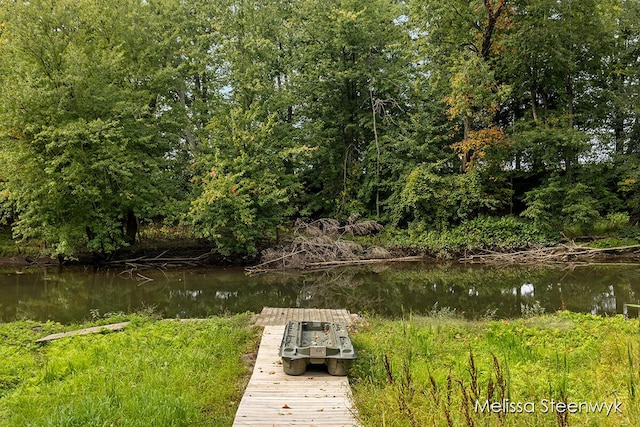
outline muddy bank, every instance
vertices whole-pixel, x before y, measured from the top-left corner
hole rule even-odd
[[[245,267],[249,273],[283,270],[305,270],[319,268],[327,268],[383,262],[430,260],[435,261],[458,261],[462,263],[529,264],[560,263],[617,263],[640,263],[640,244],[601,248],[592,246],[597,240],[577,243],[568,242],[539,247],[514,249],[478,248],[467,250],[461,248],[449,250],[444,256],[442,251],[429,248],[405,247],[378,239],[374,245],[336,236],[316,236],[298,236],[287,243],[264,247],[258,256],[251,257],[244,255],[224,255],[219,253],[211,242],[182,239],[175,241],[147,242],[141,245],[122,249],[112,254],[82,254],[72,259],[16,254],[0,257],[0,266],[11,267],[82,266],[152,266],[166,268],[176,268],[194,266],[234,266]]]
[[[74,258],[16,255],[0,257],[0,266],[11,267],[40,267],[63,266],[90,266],[95,267],[121,265],[132,263],[163,266],[167,268],[176,267],[185,267],[198,265],[205,266],[248,266],[257,262],[255,257],[251,258],[240,256],[226,256],[216,252],[212,245],[197,242],[185,246],[184,241],[174,246],[168,245],[162,245],[162,247],[149,247],[143,246],[126,248],[111,254],[81,254]]]

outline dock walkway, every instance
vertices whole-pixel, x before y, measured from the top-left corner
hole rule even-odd
[[[265,307],[256,320],[256,324],[265,327],[253,372],[235,417],[234,426],[270,426],[314,426],[348,427],[359,426],[347,376],[330,376],[324,367],[309,367],[306,373],[300,376],[289,376],[284,373],[279,355],[279,348],[286,324],[289,320],[308,321],[314,320],[352,324],[353,316],[346,310],[273,308]]]

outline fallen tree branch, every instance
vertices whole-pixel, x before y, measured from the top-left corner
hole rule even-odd
[[[538,248],[510,253],[503,253],[492,251],[486,251],[487,253],[470,255],[459,259],[460,262],[471,263],[529,263],[533,262],[540,263],[552,263],[565,262],[577,259],[587,259],[612,253],[631,252],[640,249],[640,245],[631,245],[608,248],[594,248],[586,246],[561,244],[553,247]]]
[[[165,251],[156,257],[148,257],[144,256],[128,259],[122,259],[103,262],[102,265],[113,266],[130,266],[138,268],[142,266],[155,266],[165,264],[179,265],[184,264],[203,264],[206,259],[210,256],[210,253],[204,253],[200,255],[192,257],[162,257],[168,252]]]
[[[115,266],[124,268],[118,275],[132,279],[134,278],[143,284],[154,280],[146,276],[142,275],[139,271],[154,269],[163,270],[169,268],[177,268],[192,267],[204,265],[211,253],[206,253],[193,257],[167,257],[163,256],[169,251],[165,251],[154,257],[148,257],[144,256],[128,259],[114,260],[102,263],[103,266]]]
[[[309,263],[306,267],[311,269],[319,267],[348,266],[360,265],[373,264],[385,263],[398,262],[406,262],[421,261],[425,259],[423,256],[409,256],[407,257],[390,258],[376,259],[361,259],[357,260],[335,261],[320,262],[314,263]]]

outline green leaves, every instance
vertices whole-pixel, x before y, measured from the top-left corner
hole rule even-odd
[[[201,184],[202,192],[193,202],[190,212],[196,234],[200,236],[214,241],[219,252],[225,255],[236,254],[256,255],[258,242],[269,240],[274,240],[276,231],[288,213],[287,205],[290,200],[290,191],[279,183],[276,176],[261,175],[257,178],[244,178],[241,173],[224,175],[212,170],[209,177],[204,178]]]
[[[121,227],[121,219],[128,210],[138,210],[160,194],[144,181],[148,179],[148,170],[158,166],[157,161],[144,155],[145,148],[139,146],[127,136],[127,128],[116,121],[104,122],[100,119],[89,122],[80,119],[61,126],[45,127],[29,141],[22,142],[13,146],[21,155],[16,160],[16,179],[7,181],[7,191],[11,194],[16,207],[22,214],[14,226],[14,234],[23,239],[43,239],[48,243],[51,254],[74,254],[87,249],[99,252],[110,252],[124,244],[124,236],[116,231]]]
[[[130,237],[124,233],[124,224],[128,216],[138,214],[163,200],[163,187],[160,173],[168,147],[163,132],[164,125],[153,101],[159,94],[153,91],[154,80],[163,73],[154,71],[156,59],[146,56],[153,48],[144,44],[145,39],[134,37],[134,31],[153,30],[152,16],[125,0],[108,5],[97,5],[90,2],[12,3],[6,27],[7,43],[0,52],[4,66],[2,75],[0,119],[3,124],[1,152],[8,171],[3,186],[4,202],[11,205],[17,217],[13,230],[17,238],[42,240],[46,245],[48,254],[70,256],[86,251],[108,253],[130,242]],[[122,15],[133,20],[148,21],[146,27],[134,29],[122,25]],[[41,17],[43,7],[49,13]]]
[[[293,139],[294,130],[290,111],[288,82],[291,64],[282,60],[291,46],[285,45],[287,34],[282,32],[289,13],[287,2],[249,2],[233,5],[232,13],[227,15],[220,52],[226,60],[228,74],[224,76],[228,93],[227,98],[219,103],[205,128],[205,138],[197,156],[196,194],[192,201],[188,217],[197,235],[214,241],[217,251],[225,255],[236,254],[255,256],[261,243],[274,241],[279,227],[297,210],[292,200],[299,190],[299,183],[293,172],[304,159],[307,147]]]
[[[594,189],[582,183],[571,183],[555,174],[546,184],[528,192],[525,197],[528,207],[522,212],[522,216],[532,219],[539,225],[553,225],[558,226],[563,224],[576,226],[589,227],[599,216],[598,208],[601,204],[599,200],[593,197]]]
[[[347,216],[354,212],[365,214],[376,211],[376,195],[379,191],[380,180],[377,171],[382,167],[379,160],[385,150],[383,143],[397,134],[392,120],[383,120],[385,116],[400,117],[404,116],[402,94],[405,88],[409,62],[403,49],[408,37],[400,23],[395,21],[402,13],[397,3],[384,0],[369,1],[347,0],[330,3],[313,0],[303,1],[298,17],[301,27],[297,35],[300,46],[293,59],[296,72],[293,82],[299,105],[297,112],[300,119],[301,133],[308,145],[318,147],[308,166],[301,172],[307,195],[305,202],[317,214]],[[374,116],[378,135],[378,145],[374,133]],[[385,109],[376,109],[374,105],[385,105]]]
[[[635,0],[434,1],[354,0],[235,0],[178,2],[166,0],[4,2],[0,15],[0,214],[20,238],[45,240],[49,254],[72,255],[80,251],[109,252],[135,241],[137,219],[191,223],[198,235],[213,240],[224,253],[254,254],[262,243],[271,242],[279,227],[298,216],[373,216],[404,226],[415,220],[439,227],[454,225],[509,204],[509,211],[558,226],[564,221],[583,225],[625,204],[633,220],[637,208],[640,121],[637,100],[640,8]],[[583,190],[599,196],[581,196]]]
[[[469,219],[481,210],[497,208],[500,203],[488,195],[484,194],[479,174],[473,171],[466,174],[456,175],[445,175],[438,169],[438,165],[418,166],[405,177],[405,185],[401,194],[401,203],[396,209],[398,221],[401,221],[404,215],[435,228],[443,228],[452,223],[457,223],[463,220]]]

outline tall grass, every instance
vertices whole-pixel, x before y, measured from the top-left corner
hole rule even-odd
[[[31,323],[0,325],[0,336],[14,336],[0,344],[0,397],[0,426],[218,426],[231,425],[249,369],[242,359],[244,353],[254,351],[257,337],[255,331],[248,327],[247,315],[201,321],[152,321],[148,318],[138,318],[122,332],[62,339],[40,347],[33,344],[34,339],[60,327],[54,324],[42,325]]]
[[[559,313],[510,321],[467,321],[457,318],[413,318],[401,321],[372,320],[352,335],[360,356],[351,372],[354,398],[364,426],[505,426],[640,426],[640,406],[635,397],[640,355],[635,344],[640,325],[638,321],[626,321],[621,317],[608,318],[566,313]],[[608,415],[606,408],[587,410],[581,402],[611,405],[619,402],[622,413],[612,409]],[[575,404],[563,411],[563,405]]]

